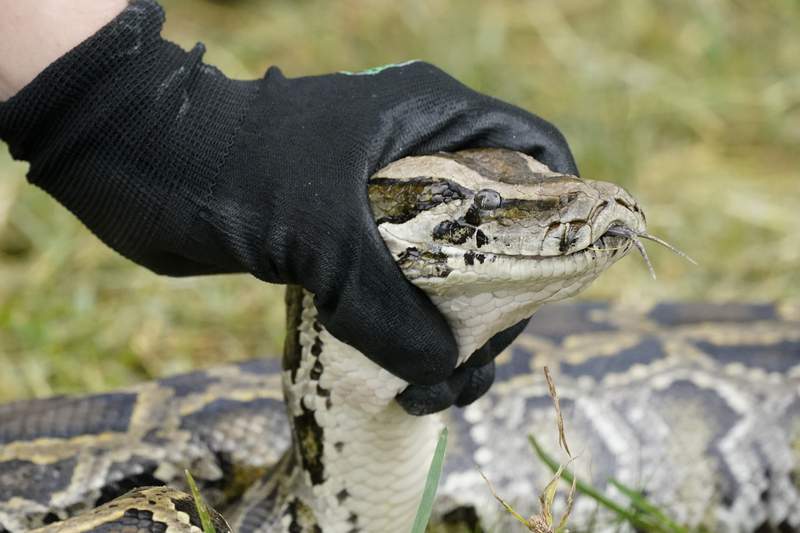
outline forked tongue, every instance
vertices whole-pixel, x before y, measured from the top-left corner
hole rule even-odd
[[[665,247],[677,255],[683,258],[695,265],[698,263],[687,254],[665,241],[657,237],[644,232],[636,232],[627,226],[621,225],[615,225],[608,228],[605,233],[609,235],[623,237],[631,240],[643,258],[646,264],[651,277],[655,280],[656,274],[645,248],[640,239],[646,239],[652,241]]]

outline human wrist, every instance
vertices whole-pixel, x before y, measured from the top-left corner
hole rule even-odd
[[[0,102],[7,100],[31,81],[50,64],[95,33],[121,12],[127,4],[127,0],[72,0],[68,3],[61,0],[38,0],[34,2],[21,2],[17,0],[0,0],[0,11],[4,14],[0,21]]]

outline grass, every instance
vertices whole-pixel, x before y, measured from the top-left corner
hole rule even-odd
[[[216,529],[214,525],[206,504],[197,486],[193,477],[189,471],[185,469],[185,476],[201,522],[203,533],[217,533]]]
[[[552,400],[555,417],[559,448],[565,454],[567,461],[563,463],[559,463],[545,454],[531,436],[531,442],[538,455],[552,471],[553,475],[539,494],[539,513],[526,518],[522,515],[498,494],[491,482],[483,472],[480,473],[492,494],[505,511],[530,532],[535,533],[568,533],[569,518],[573,508],[575,493],[578,486],[578,478],[568,472],[567,468],[576,458],[570,450],[566,436],[564,422],[556,387],[547,366],[542,369],[548,386],[548,393]],[[571,484],[566,497],[566,507],[557,523],[553,513],[553,505],[557,494],[559,482],[563,479]]]
[[[619,521],[626,523],[633,527],[635,531],[650,533],[694,533],[687,528],[676,523],[661,509],[652,503],[640,492],[630,488],[615,479],[610,479],[609,483],[628,499],[628,505],[622,505],[597,488],[577,479],[575,475],[547,454],[533,435],[529,435],[529,441],[538,459],[548,467],[556,476],[575,487],[579,493],[593,500],[600,506],[613,512]]]
[[[443,467],[446,449],[447,445],[448,433],[447,427],[443,427],[440,433],[431,463],[427,476],[420,503],[411,529],[411,533],[424,533],[429,522],[434,505],[436,492]]]
[[[652,282],[640,260],[630,257],[617,266],[581,297],[643,302],[661,299],[792,301],[800,300],[800,150],[800,4],[793,0],[677,2],[658,0],[468,1],[442,0],[400,2],[356,0],[182,2],[166,0],[167,36],[187,47],[201,39],[208,45],[207,60],[239,78],[259,76],[269,64],[281,65],[288,76],[365,68],[411,58],[428,59],[477,89],[535,111],[556,123],[569,139],[584,176],[619,182],[631,190],[645,206],[653,233],[673,242],[700,262],[695,268],[665,251],[650,247],[660,281]],[[183,279],[160,278],[113,254],[55,202],[24,182],[25,165],[13,162],[0,147],[0,401],[71,391],[97,391],[188,369],[280,351],[283,334],[281,290],[242,276]]]

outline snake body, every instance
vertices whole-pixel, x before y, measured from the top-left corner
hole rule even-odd
[[[199,523],[183,493],[183,469],[190,469],[210,503],[222,511],[235,531],[407,532],[411,526],[440,426],[447,422],[452,438],[437,510],[439,520],[493,525],[504,518],[474,466],[481,467],[503,497],[524,509],[550,478],[528,448],[527,435],[532,432],[554,453],[552,409],[539,369],[545,363],[554,370],[572,444],[587,460],[577,462],[579,475],[605,487],[613,477],[646,493],[685,523],[729,531],[800,531],[800,338],[796,308],[667,306],[626,310],[590,305],[544,307],[523,337],[499,358],[497,382],[487,396],[466,409],[439,416],[414,417],[406,414],[393,399],[407,385],[329,334],[317,320],[312,295],[296,287],[287,291],[288,336],[281,370],[268,360],[212,369],[102,395],[23,402],[0,407],[0,531],[21,531],[44,525],[48,531],[199,531]],[[578,292],[630,249],[630,241],[608,229],[620,226],[643,233],[645,217],[632,197],[617,186],[556,174],[529,157],[506,151],[483,150],[404,159],[378,172],[370,181],[370,197],[380,233],[405,275],[428,294],[449,321],[459,345],[460,363],[493,335],[550,302]],[[587,498],[578,498],[573,523],[604,530],[612,521]],[[159,489],[125,491],[145,485],[170,485]]]

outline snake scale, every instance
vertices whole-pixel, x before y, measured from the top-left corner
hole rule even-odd
[[[680,522],[712,531],[800,531],[800,311],[794,306],[683,304],[625,307],[591,303],[543,306],[522,336],[498,358],[495,384],[483,398],[466,408],[422,417],[407,415],[392,398],[407,385],[330,335],[317,320],[312,295],[294,286],[287,290],[287,339],[282,363],[267,359],[199,371],[104,394],[25,401],[0,406],[0,531],[105,532],[200,532],[200,522],[184,482],[183,469],[190,469],[207,500],[223,515],[213,514],[217,531],[262,532],[408,532],[440,428],[446,423],[452,435],[434,514],[437,521],[496,531],[513,530],[477,470],[483,471],[503,497],[522,510],[531,509],[551,474],[531,452],[526,436],[533,433],[554,456],[557,450],[552,406],[540,368],[547,364],[556,381],[579,477],[613,493],[612,478],[642,491]],[[645,236],[644,214],[630,195],[615,185],[556,174],[529,157],[502,150],[471,151],[403,159],[378,172],[370,181],[370,198],[379,230],[406,277],[426,292],[447,318],[457,338],[461,362],[496,332],[537,311],[541,305],[576,294]],[[574,530],[623,531],[591,498],[578,497],[571,521]]]

